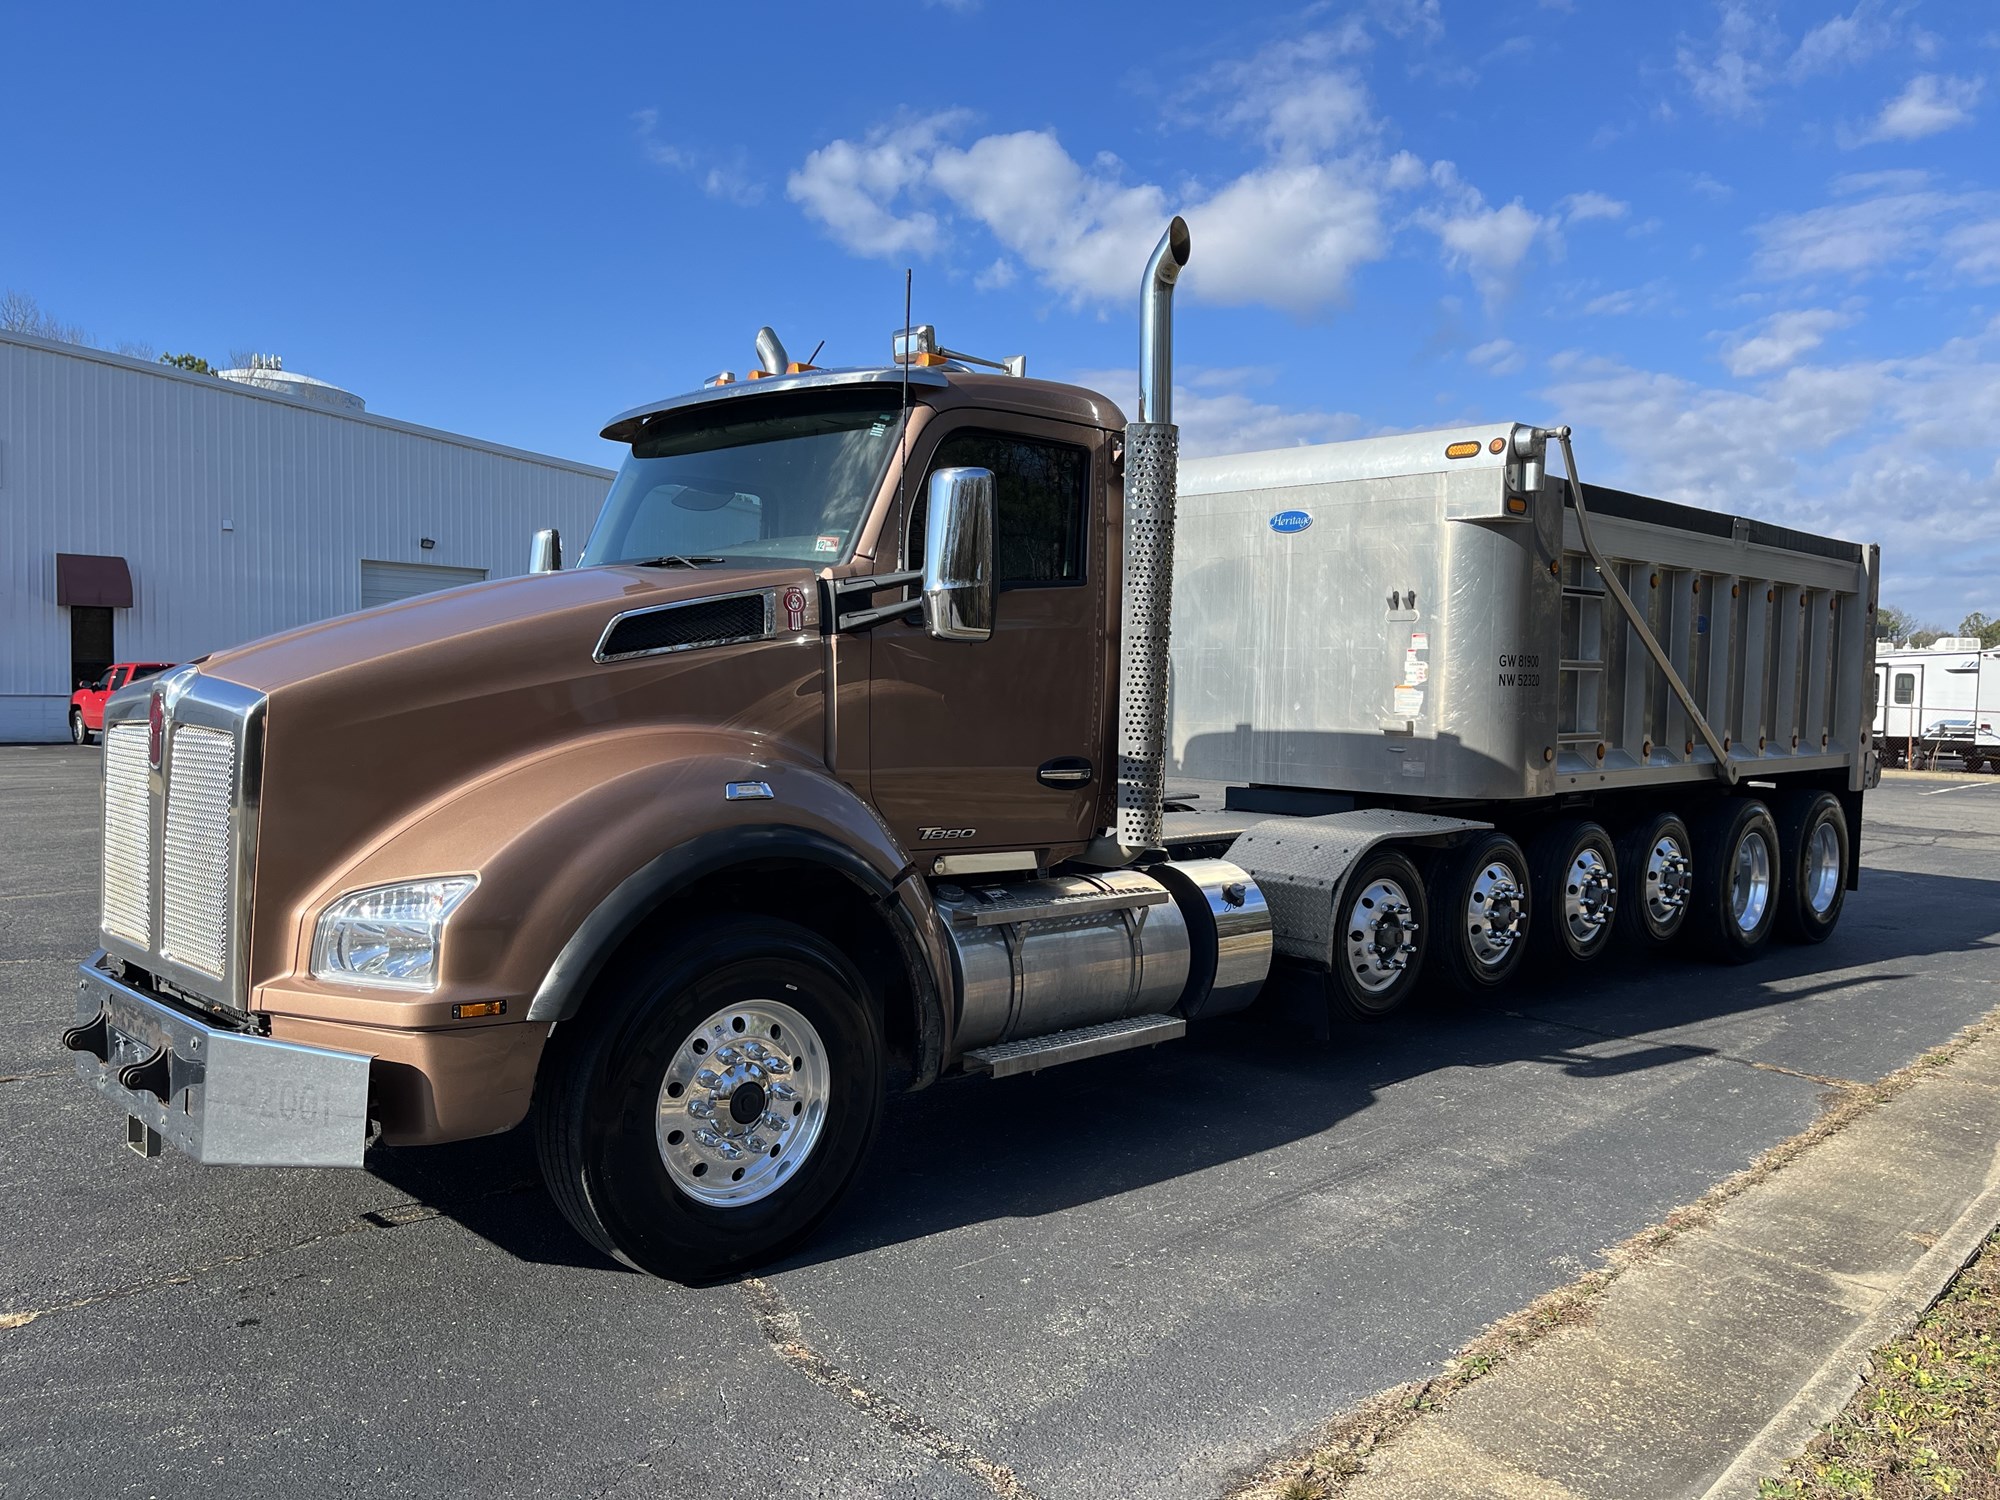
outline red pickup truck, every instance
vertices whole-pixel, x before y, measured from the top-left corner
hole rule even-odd
[[[113,664],[93,683],[80,684],[72,696],[68,719],[72,740],[78,744],[89,744],[102,730],[106,702],[111,694],[133,682],[164,672],[176,664],[156,662],[127,662]]]

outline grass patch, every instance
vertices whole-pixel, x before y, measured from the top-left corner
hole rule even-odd
[[[1870,1374],[1845,1409],[1780,1476],[1760,1483],[1759,1500],[1989,1500],[2000,1495],[2000,1233],[1996,1233],[1910,1333],[1874,1352]]]

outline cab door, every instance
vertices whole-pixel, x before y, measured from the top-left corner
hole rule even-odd
[[[912,853],[1037,850],[1085,842],[1097,834],[1110,733],[1106,704],[1108,651],[1102,435],[1093,428],[959,409],[926,427],[927,448],[913,455],[912,481],[900,529],[909,566],[921,566],[929,476],[940,468],[969,466],[992,470],[996,489],[995,568],[997,594],[993,634],[982,642],[933,640],[916,617],[879,626],[873,636],[870,703],[871,782],[876,809]]]

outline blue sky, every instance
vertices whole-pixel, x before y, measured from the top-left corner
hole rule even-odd
[[[1168,212],[1187,211],[1196,237],[1176,331],[1185,444],[1210,453],[1489,418],[1573,422],[1584,477],[1884,543],[1886,597],[1943,626],[2000,603],[2000,7],[1989,0],[1689,0],[1376,0],[1308,7],[1000,3],[796,6],[98,8],[10,5],[0,280],[108,347],[269,352],[397,417],[610,465],[617,454],[594,433],[612,412],[750,362],[754,329],[773,322],[799,357],[824,338],[823,363],[882,363],[913,265],[917,314],[956,348],[1028,356],[1031,374],[1089,380],[1130,406],[1138,268]]]

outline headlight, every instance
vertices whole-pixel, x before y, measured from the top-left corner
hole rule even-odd
[[[396,989],[431,991],[437,986],[439,948],[445,924],[453,911],[478,882],[469,875],[379,887],[350,894],[328,906],[318,921],[310,967],[314,978]]]

